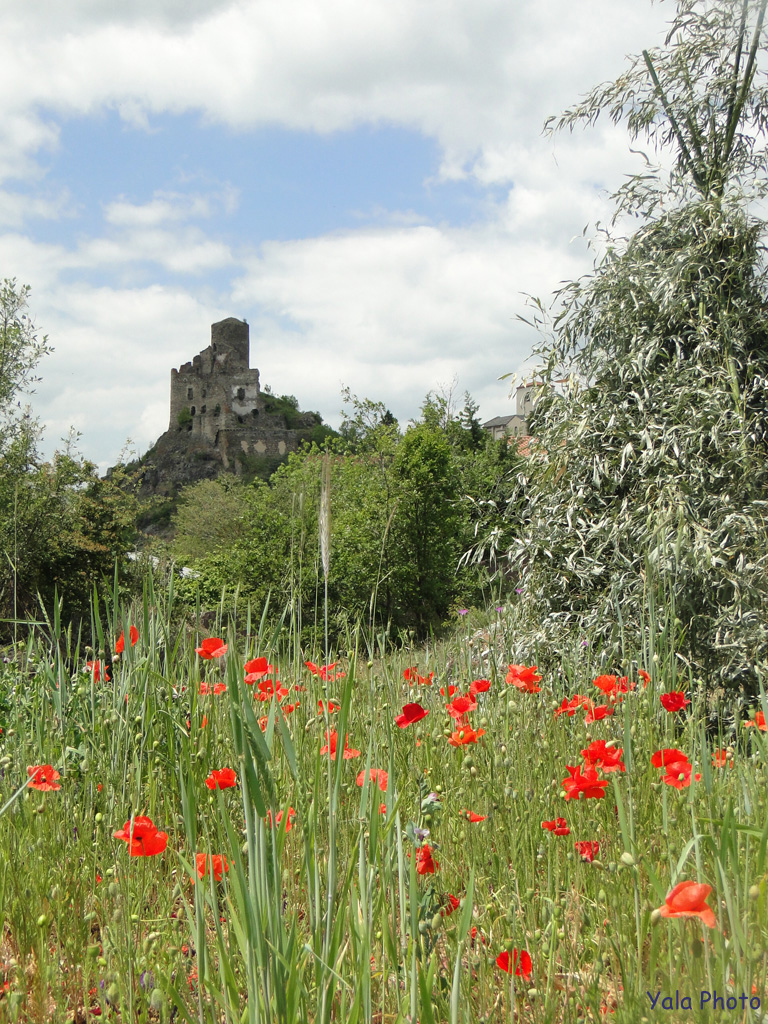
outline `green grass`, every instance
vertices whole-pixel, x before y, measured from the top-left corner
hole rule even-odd
[[[101,1019],[221,1022],[498,1022],[762,1020],[768,998],[768,734],[742,725],[747,711],[735,704],[708,708],[678,669],[675,688],[686,690],[694,703],[679,715],[663,711],[658,694],[669,688],[675,652],[668,646],[607,668],[589,644],[550,655],[539,693],[525,693],[504,682],[508,663],[534,663],[538,652],[519,645],[525,633],[514,607],[492,616],[472,611],[449,643],[375,658],[352,646],[338,658],[345,677],[326,683],[303,666],[321,655],[295,648],[288,628],[270,635],[247,614],[216,632],[230,643],[225,657],[204,663],[193,650],[205,636],[173,613],[173,594],[156,593],[149,580],[142,605],[96,611],[102,636],[112,641],[133,622],[141,635],[114,663],[112,681],[96,681],[56,619],[7,656],[0,678],[0,916],[2,920],[0,1021],[79,1021]],[[622,748],[627,772],[611,774],[605,799],[565,801],[561,784],[589,741],[612,740]],[[578,692],[603,702],[591,680],[609,669],[634,681],[647,668],[652,682],[627,694],[612,716],[587,726],[583,710],[571,718],[552,714],[563,698]],[[458,697],[480,676],[492,681],[469,720],[485,733],[476,745],[453,748],[441,687],[456,686]],[[668,891],[681,879],[706,882],[718,926],[657,918]],[[258,654],[273,662],[296,710],[284,716],[274,702],[258,703],[243,681],[243,662]],[[112,837],[133,814],[148,815],[170,840],[158,856],[129,858],[126,843]],[[664,783],[650,756],[664,746],[682,749],[703,777],[680,791]],[[189,881],[198,853],[223,854],[231,867],[221,880]],[[48,763],[61,772],[59,791],[24,790],[28,766]],[[713,1015],[699,1009],[702,990],[747,999],[746,1008]],[[495,958],[512,948],[531,953],[530,979],[500,971]],[[334,761],[319,751],[332,727],[361,755]],[[429,829],[436,873],[417,874],[418,829]],[[211,792],[203,782],[212,770],[228,766],[238,773],[237,787]],[[394,719],[412,699],[430,709],[423,721],[400,730]],[[388,771],[388,789],[356,785],[357,773],[372,767]],[[409,687],[402,672],[411,665],[435,674],[432,686]],[[573,842],[590,840],[601,844],[594,863],[582,862]],[[540,824],[565,816],[572,834],[555,837]],[[289,830],[264,823],[291,806],[296,811]],[[693,1011],[662,1009],[661,999],[689,996]],[[731,749],[733,767],[712,767],[712,750]],[[202,680],[228,685],[218,696],[199,694]],[[450,893],[462,902],[451,915],[440,915]],[[332,715],[318,713],[318,699],[340,704]],[[470,824],[465,809],[486,817]]]

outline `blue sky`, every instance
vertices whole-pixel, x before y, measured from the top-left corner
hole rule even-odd
[[[115,462],[127,439],[143,452],[167,426],[169,371],[208,345],[210,323],[227,315],[246,317],[251,325],[251,361],[266,382],[338,424],[341,387],[384,402],[404,421],[416,415],[425,393],[434,388],[474,394],[484,419],[510,410],[509,385],[500,374],[530,374],[535,334],[519,322],[527,293],[548,298],[561,281],[589,270],[592,258],[580,232],[609,214],[605,195],[637,166],[622,129],[601,123],[591,131],[547,140],[540,133],[545,117],[573,103],[591,86],[622,71],[625,54],[656,44],[673,7],[634,0],[518,0],[424,0],[419,4],[363,0],[137,0],[129,6],[110,0],[6,0],[0,12],[0,84],[5,100],[0,120],[0,274],[32,285],[32,317],[56,349],[40,366],[43,379],[31,401],[45,429],[43,451],[49,455],[72,425],[81,434],[80,449],[103,468]]]
[[[267,239],[290,240],[379,223],[395,212],[409,213],[423,223],[470,224],[484,217],[489,199],[504,193],[498,185],[484,186],[474,180],[450,181],[439,179],[441,157],[439,143],[413,130],[393,125],[368,125],[321,135],[271,126],[236,132],[221,124],[204,123],[198,114],[153,116],[146,128],[124,123],[115,111],[89,118],[81,117],[61,122],[58,147],[38,160],[48,195],[69,194],[70,218],[38,222],[36,235],[40,240],[67,243],[75,220],[78,232],[92,235],[104,229],[104,208],[118,196],[137,207],[150,202],[157,190],[185,194],[232,190],[232,207],[218,210],[217,235],[235,245],[241,238],[256,244]],[[19,192],[30,196],[41,190],[41,181],[17,184]]]

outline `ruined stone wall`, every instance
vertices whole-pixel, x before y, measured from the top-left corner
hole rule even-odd
[[[317,421],[312,414],[302,417],[289,430],[280,412],[269,412],[260,390],[258,369],[249,369],[249,328],[245,322],[230,318],[211,326],[211,345],[189,362],[171,371],[171,393],[169,434],[183,445],[186,440],[190,450],[200,443],[211,445],[226,470],[236,471],[244,457],[282,457],[297,448],[303,431],[310,431]],[[180,430],[179,415],[184,409],[190,413],[186,423]]]
[[[249,368],[249,329],[247,324],[232,317],[211,326],[211,344],[191,361],[171,371],[171,393],[169,430],[178,429],[180,413],[186,408],[193,417],[186,429],[194,435],[201,435],[213,441],[218,432],[243,425],[245,421],[255,422],[263,411],[263,404],[260,399],[259,370]]]

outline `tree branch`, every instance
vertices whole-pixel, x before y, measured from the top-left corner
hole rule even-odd
[[[661,101],[664,110],[670,122],[676,137],[685,162],[698,188],[703,191],[704,183],[696,167],[678,123],[667,99],[647,50],[642,50],[643,57],[653,82],[657,95]],[[763,0],[767,4],[768,0]]]

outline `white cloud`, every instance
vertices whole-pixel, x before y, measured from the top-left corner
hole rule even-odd
[[[42,194],[26,194],[0,189],[0,228],[20,229],[29,220],[58,220],[64,217],[74,217],[70,195],[65,189],[53,196]]]
[[[602,190],[615,188],[632,165],[624,132],[607,123],[585,134],[542,139],[541,124],[600,80],[620,73],[624,53],[654,43],[670,10],[626,0],[368,0],[137,0],[129,5],[112,0],[5,0],[0,11],[0,83],[5,109],[0,131],[0,179],[43,179],[34,157],[57,147],[59,119],[116,110],[136,130],[150,130],[156,114],[192,111],[241,131],[269,123],[319,133],[381,123],[410,127],[439,142],[442,180],[472,177],[505,198],[486,201],[485,218],[467,229],[428,223],[410,210],[374,211],[378,226],[289,242],[266,241],[257,250],[217,234],[217,216],[235,209],[238,195],[226,188],[188,193],[156,189],[143,205],[116,194],[103,207],[104,227],[72,241],[38,242],[21,232],[31,217],[59,218],[67,213],[66,196],[0,194],[0,265],[33,286],[33,313],[57,349],[46,361],[35,405],[48,424],[48,449],[74,422],[83,432],[82,449],[104,465],[113,462],[129,435],[144,450],[167,427],[169,371],[208,345],[210,322],[232,314],[251,321],[251,362],[277,390],[297,393],[303,408],[316,408],[335,423],[341,384],[387,403],[402,420],[414,416],[426,391],[454,377],[480,401],[483,418],[506,411],[508,386],[498,375],[527,368],[535,333],[515,318],[525,310],[522,292],[548,296],[561,280],[576,277],[591,265],[584,243],[568,241],[608,211]],[[146,286],[147,279],[192,274],[192,283]]]
[[[456,177],[478,158],[484,174],[504,175],[507,162],[499,157],[522,136],[537,133],[546,114],[556,112],[599,79],[619,72],[622,52],[654,41],[669,12],[628,2],[533,0],[512,4],[504,0],[405,0],[362,3],[350,0],[251,0],[229,4],[197,3],[193,19],[178,17],[179,6],[167,2],[164,17],[146,22],[147,3],[131,18],[107,4],[108,15],[94,2],[68,6],[67,32],[36,5],[5,5],[0,20],[0,82],[7,118],[17,125],[7,139],[20,162],[38,146],[55,142],[55,126],[40,121],[41,109],[63,117],[113,107],[134,124],[159,112],[200,111],[208,118],[240,128],[269,123],[323,133],[381,121],[413,127],[438,140],[445,154],[443,174]]]

